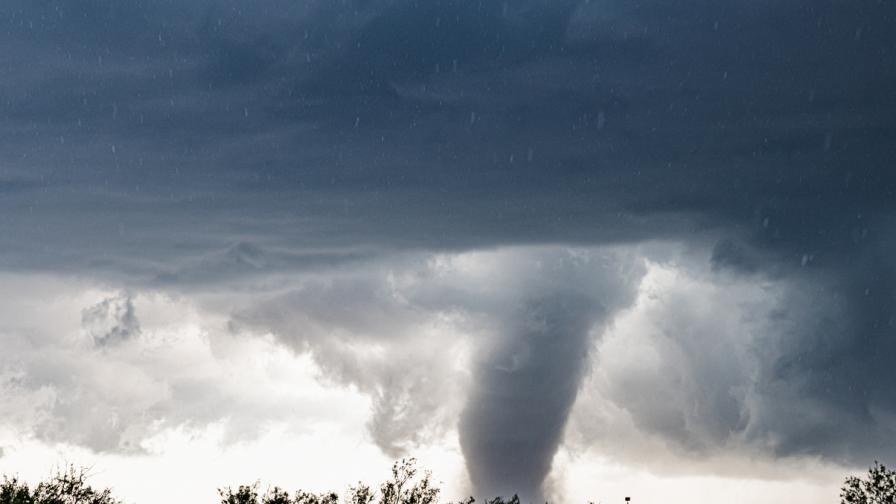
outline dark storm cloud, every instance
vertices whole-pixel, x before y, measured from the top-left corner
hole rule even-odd
[[[896,146],[896,104],[893,30],[896,8],[892,2],[790,1],[558,1],[476,2],[448,1],[287,2],[87,0],[76,2],[7,2],[0,10],[0,159],[0,265],[8,269],[49,269],[107,275],[125,282],[190,286],[281,271],[318,268],[406,249],[470,249],[522,243],[605,243],[665,239],[712,247],[716,272],[782,280],[798,286],[777,314],[780,330],[762,351],[762,365],[756,380],[761,397],[745,436],[782,454],[814,454],[850,462],[896,453],[889,430],[896,403],[885,385],[894,381],[893,307],[896,302],[893,225]],[[724,406],[726,425],[737,430],[741,419]],[[722,443],[716,429],[691,443]],[[809,408],[817,415],[796,417],[795,408]]]
[[[45,2],[6,7],[8,46],[16,49],[4,58],[4,178],[30,183],[5,198],[8,206],[33,208],[16,226],[60,235],[54,216],[95,211],[99,215],[75,223],[89,243],[72,242],[71,261],[122,241],[136,244],[133,253],[151,261],[171,247],[146,245],[164,231],[180,237],[203,225],[205,237],[183,240],[183,256],[223,249],[238,241],[258,240],[350,246],[475,246],[505,242],[613,240],[675,234],[690,227],[671,216],[696,214],[699,225],[735,225],[766,240],[832,247],[860,209],[870,218],[887,208],[894,182],[884,168],[892,153],[888,59],[890,5],[877,3],[848,8],[837,2],[785,5],[731,1],[713,3],[531,2],[391,2],[352,4],[264,2],[247,6],[237,2]],[[34,235],[11,250],[48,240]]]
[[[823,445],[823,452],[838,459],[858,463],[870,453],[882,452],[891,457],[896,397],[886,385],[896,378],[892,364],[896,344],[894,340],[896,304],[892,231],[878,243],[828,268],[818,266],[821,271],[804,280],[804,285],[813,287],[813,291],[795,293],[780,315],[782,326],[790,328],[771,351],[774,358],[761,360],[765,365],[760,383],[763,399],[769,402],[760,415],[763,424],[759,431],[759,436],[785,435],[774,445],[781,454],[812,453]],[[788,400],[796,402],[801,409],[819,417],[816,421],[807,423],[786,414]],[[863,432],[859,437],[846,433]]]

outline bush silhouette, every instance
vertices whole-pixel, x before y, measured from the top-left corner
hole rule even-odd
[[[876,461],[869,470],[865,478],[853,477],[848,477],[845,481],[840,494],[842,504],[896,504],[896,471],[888,469],[882,464]]]

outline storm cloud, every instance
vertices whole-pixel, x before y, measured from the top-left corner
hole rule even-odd
[[[301,279],[289,291],[251,302],[233,319],[236,330],[271,331],[292,348],[311,352],[327,376],[366,391],[375,399],[369,426],[374,440],[386,451],[398,456],[424,443],[459,420],[460,438],[475,489],[481,495],[519,493],[523,498],[538,500],[588,366],[590,353],[608,320],[631,301],[645,270],[642,261],[615,248],[573,249],[558,247],[529,247],[433,256],[413,256]]]
[[[699,0],[626,2],[620,0],[469,2],[457,0],[308,2],[219,0],[34,2],[13,0],[0,11],[0,265],[5,271],[85,277],[127,293],[142,289],[198,297],[231,319],[231,330],[269,331],[295,352],[310,352],[330,379],[355,385],[374,399],[369,431],[387,453],[400,454],[427,434],[458,423],[473,482],[483,491],[519,489],[536,497],[569,417],[600,419],[575,434],[582,443],[611,443],[622,422],[694,460],[724,451],[779,457],[819,457],[848,465],[896,455],[893,442],[896,275],[894,221],[896,101],[892,2]],[[82,330],[108,352],[122,352],[142,333],[130,297],[110,297],[82,307]],[[618,327],[629,327],[679,382],[645,374],[617,374],[590,345],[613,350]],[[644,284],[644,264],[658,264],[691,279],[692,290],[667,288],[674,309],[639,301]],[[445,337],[464,341],[471,350],[469,374],[460,372],[438,352]],[[609,270],[576,262],[574,250],[598,255],[619,246],[640,258],[608,258]],[[438,265],[471,255],[491,266],[486,275],[451,266],[448,281]],[[87,435],[65,432],[56,436],[112,450],[121,439],[95,441]],[[505,289],[485,287],[508,274],[520,279]],[[594,404],[575,399],[581,387]]]
[[[891,8],[886,2],[847,7],[839,2],[773,4],[729,0],[724,2],[652,2],[635,5],[613,2],[445,2],[301,3],[155,2],[11,3],[4,7],[9,51],[4,60],[4,198],[7,208],[31,208],[8,222],[6,263],[13,266],[68,264],[122,269],[151,277],[167,273],[182,261],[251,240],[307,254],[311,250],[405,248],[467,248],[521,242],[601,242],[675,236],[695,228],[723,228],[790,255],[852,248],[854,235],[886,218],[894,184],[887,167],[892,155],[888,51]],[[66,238],[65,255],[41,248]],[[39,73],[29,62],[42,61]]]

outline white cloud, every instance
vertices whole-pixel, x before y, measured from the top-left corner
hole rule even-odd
[[[316,381],[314,364],[306,357],[297,356],[264,335],[234,336],[227,330],[227,315],[205,312],[189,300],[153,291],[126,297],[73,280],[5,276],[3,297],[11,301],[3,307],[12,323],[0,329],[6,352],[0,354],[1,421],[24,435],[51,442],[75,443],[98,451],[144,452],[146,439],[168,428],[201,428],[222,420],[233,440],[257,435],[265,426],[287,422],[299,429],[344,418],[343,407],[367,407],[354,401],[342,402],[338,386],[325,392]],[[122,317],[129,325],[143,329],[121,331]],[[107,342],[113,336],[117,344],[95,346],[94,342]]]

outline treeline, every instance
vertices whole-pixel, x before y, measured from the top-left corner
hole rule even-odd
[[[292,495],[277,486],[263,493],[259,492],[258,484],[242,485],[235,489],[229,487],[218,490],[221,504],[338,504],[342,502],[349,504],[435,504],[439,502],[440,489],[433,485],[430,472],[426,471],[419,477],[414,458],[401,460],[392,465],[392,477],[376,489],[362,483],[348,487],[343,501],[336,492],[316,494],[299,490]],[[499,497],[486,502],[490,504],[520,504],[519,499],[515,496],[508,500]],[[476,501],[471,497],[466,500],[455,504],[471,504]]]
[[[418,474],[414,459],[406,459],[393,464],[391,478],[375,488],[361,483],[348,487],[342,499],[336,491],[317,494],[299,490],[292,494],[276,486],[261,492],[257,483],[217,489],[221,504],[438,504],[441,490],[432,484],[431,475],[428,471]],[[70,465],[33,487],[13,476],[5,475],[0,483],[0,504],[124,504],[113,496],[110,489],[94,489],[87,482],[87,471]],[[896,472],[875,461],[865,477],[847,477],[841,489],[841,504],[896,504]],[[499,497],[484,501],[487,504],[521,504],[517,495],[508,499]],[[475,498],[469,498],[449,504],[474,504]]]
[[[391,478],[376,488],[360,483],[349,487],[342,498],[335,491],[318,494],[300,490],[292,493],[275,486],[262,492],[257,483],[217,489],[221,504],[438,504],[441,490],[433,484],[430,471],[419,473],[414,458],[393,463]],[[59,470],[49,478],[33,487],[13,476],[5,475],[0,483],[0,504],[125,504],[120,500],[114,497],[110,489],[94,489],[87,481],[88,474],[85,469],[69,466],[63,470]],[[509,499],[499,497],[485,502],[489,504],[520,504],[520,500],[515,496]],[[476,501],[471,497],[451,504],[472,504]]]

